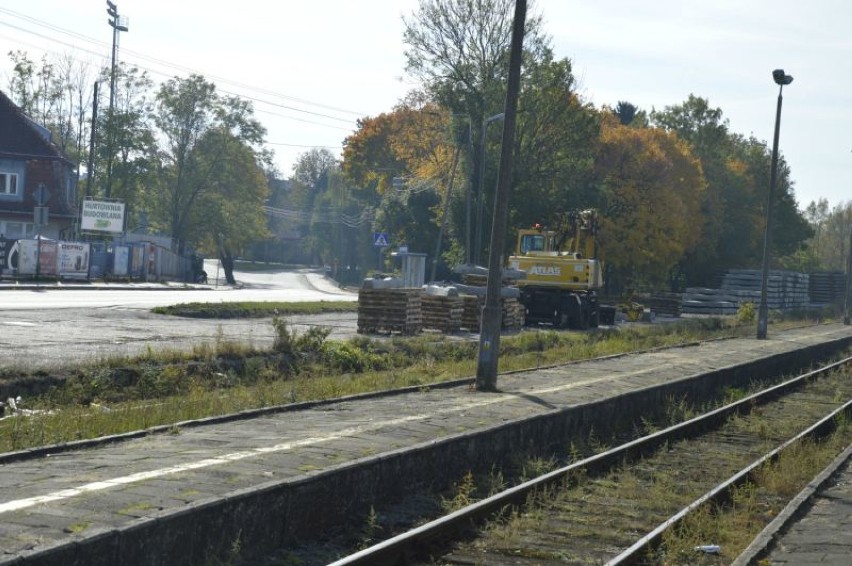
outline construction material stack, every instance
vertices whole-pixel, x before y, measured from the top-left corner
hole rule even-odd
[[[640,294],[635,297],[635,300],[655,314],[658,315],[676,318],[681,316],[682,312],[682,295],[677,293],[667,293],[659,292],[646,295]]]
[[[824,306],[837,303],[838,304],[842,303],[846,292],[846,275],[841,272],[816,272],[809,275],[809,297],[812,304],[819,306]]]
[[[451,333],[458,332],[462,325],[464,306],[462,298],[454,287],[441,287],[430,285],[424,287],[421,295],[422,313],[422,323],[424,329],[438,330],[444,333]]]
[[[762,274],[761,270],[731,269],[722,277],[721,289],[687,288],[683,298],[683,313],[688,314],[705,314],[728,315],[735,314],[740,306],[746,303],[750,303],[756,306],[760,304],[762,281]],[[809,278],[807,274],[788,271],[772,270],[767,277],[767,305],[769,309],[787,311],[807,308],[809,304]]]
[[[397,332],[407,335],[419,333],[422,329],[422,301],[420,288],[403,288],[400,279],[367,279],[359,290],[358,305],[358,333],[390,333]]]
[[[463,309],[461,327],[471,332],[480,332],[482,310],[484,306],[488,276],[488,270],[484,267],[472,265],[461,265],[456,267],[455,271],[461,275],[462,284],[455,285],[462,297]],[[508,268],[501,271],[501,295],[500,302],[502,310],[502,319],[501,328],[505,330],[520,330],[523,326],[525,321],[524,316],[525,309],[519,300],[520,293],[516,283],[525,276],[524,272]]]

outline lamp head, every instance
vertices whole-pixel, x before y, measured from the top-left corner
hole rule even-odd
[[[788,85],[793,81],[793,77],[785,73],[783,69],[775,69],[772,74],[774,81],[779,85],[783,86]]]

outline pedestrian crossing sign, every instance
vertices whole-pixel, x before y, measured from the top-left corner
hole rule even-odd
[[[387,233],[379,232],[374,232],[374,247],[389,247],[389,236]]]

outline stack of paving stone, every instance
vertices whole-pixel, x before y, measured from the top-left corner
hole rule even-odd
[[[844,273],[840,272],[818,272],[810,274],[809,285],[809,294],[810,302],[819,305],[825,305],[842,302],[845,296],[846,288],[846,277]]]
[[[723,276],[720,289],[688,288],[683,297],[683,312],[695,314],[735,314],[742,304],[749,303],[756,305],[760,304],[762,274],[761,270],[732,269]],[[809,283],[809,275],[795,272],[774,270],[769,273],[767,281],[767,305],[770,309],[781,310],[790,310],[807,308],[809,301],[808,289]]]
[[[463,299],[454,287],[435,287],[430,285],[424,287],[421,297],[422,309],[422,321],[424,329],[432,329],[447,333],[458,332],[461,328],[464,309]]]
[[[422,330],[422,312],[421,289],[417,288],[402,288],[393,282],[383,283],[366,279],[364,285],[359,289],[358,304],[358,333],[399,332],[403,334],[416,334]]]
[[[463,307],[461,327],[471,332],[479,332],[481,327],[481,310],[484,304],[484,298],[475,295],[465,294],[460,296],[463,302]]]
[[[461,327],[471,332],[479,332],[481,327],[481,316],[485,301],[484,296],[468,295],[462,295],[463,305],[463,309]],[[516,297],[501,297],[502,317],[501,328],[507,330],[518,330],[523,327],[525,320],[525,309]]]
[[[504,298],[501,300],[502,306],[502,328],[508,330],[519,330],[525,325],[525,309],[518,299],[514,298]]]

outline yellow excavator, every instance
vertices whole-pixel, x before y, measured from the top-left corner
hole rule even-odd
[[[526,272],[526,278],[518,281],[521,302],[525,308],[527,324],[548,323],[559,328],[585,329],[591,327],[597,327],[600,321],[600,309],[597,292],[603,285],[603,267],[597,256],[596,238],[599,227],[597,212],[593,210],[570,211],[561,216],[553,229],[538,225],[518,231],[516,251],[509,258],[508,267]]]

